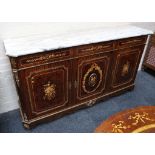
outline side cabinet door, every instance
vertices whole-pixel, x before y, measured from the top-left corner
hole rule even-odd
[[[64,61],[66,62],[62,62],[45,65],[37,67],[35,67],[21,71],[20,74],[21,78],[23,78],[23,81],[21,81],[21,85],[24,91],[22,92],[21,97],[22,103],[24,103],[23,107],[24,107],[29,119],[51,114],[57,112],[64,109],[69,106],[70,96],[71,96],[69,86],[71,82],[70,75],[69,77],[70,73],[71,63],[68,61]]]
[[[127,49],[123,49],[118,51],[116,51],[115,58],[115,62],[113,68],[112,80],[112,84],[111,85],[113,89],[119,88],[123,87],[128,86],[134,83],[135,78],[138,68],[138,67],[141,57],[144,47],[142,46],[140,47],[136,47]]]
[[[109,53],[104,53],[97,55],[83,57],[78,59],[77,64],[78,68],[77,73],[77,89],[76,94],[77,102],[80,103],[87,101],[88,102],[92,100],[95,100],[100,97],[105,93],[107,85],[106,86],[106,82],[108,79],[108,75],[110,64],[111,56],[111,52],[107,52]]]

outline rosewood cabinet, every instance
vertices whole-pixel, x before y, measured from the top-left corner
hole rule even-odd
[[[147,36],[139,36],[141,37],[136,37],[92,44],[79,46],[56,50],[16,57],[9,57],[12,65],[15,80],[20,99],[20,107],[23,123],[26,128],[29,128],[41,122],[57,118],[81,108],[93,105],[99,101],[111,96],[113,96],[134,88],[134,82],[141,57],[146,42]]]

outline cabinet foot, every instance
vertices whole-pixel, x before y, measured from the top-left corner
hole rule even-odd
[[[89,107],[93,106],[96,102],[96,100],[91,100],[85,104]]]
[[[129,91],[133,91],[133,90],[135,87],[135,85],[134,85],[127,90]]]
[[[30,125],[25,123],[23,123],[23,125],[26,129],[30,129]]]

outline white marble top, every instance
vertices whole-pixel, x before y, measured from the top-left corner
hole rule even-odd
[[[100,42],[113,40],[126,38],[131,37],[153,34],[153,32],[148,30],[133,26],[122,26],[120,27],[114,27],[98,29],[87,30],[78,32],[66,33],[62,35],[57,35],[53,36],[47,35],[34,35],[32,36],[19,38],[11,39],[4,40],[4,43],[6,51],[6,55],[14,57],[42,52],[50,50],[54,50],[57,49],[70,47],[77,46],[85,44],[95,43]]]

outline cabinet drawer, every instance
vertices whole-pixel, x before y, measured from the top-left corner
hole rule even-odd
[[[146,42],[147,37],[145,36],[141,36],[143,37],[137,37],[125,39],[118,41],[118,47],[121,48],[133,46],[145,44]]]
[[[24,56],[22,56],[15,60],[18,65],[19,70],[21,68],[29,67],[37,65],[39,65],[47,63],[51,63],[52,61],[63,60],[70,57],[72,55],[71,53],[71,49],[66,49],[62,50],[57,50],[41,53],[35,54]]]
[[[79,56],[93,53],[97,53],[101,52],[110,51],[114,49],[114,42],[103,42],[105,43],[101,43],[86,45],[78,47],[77,48],[77,55]]]

